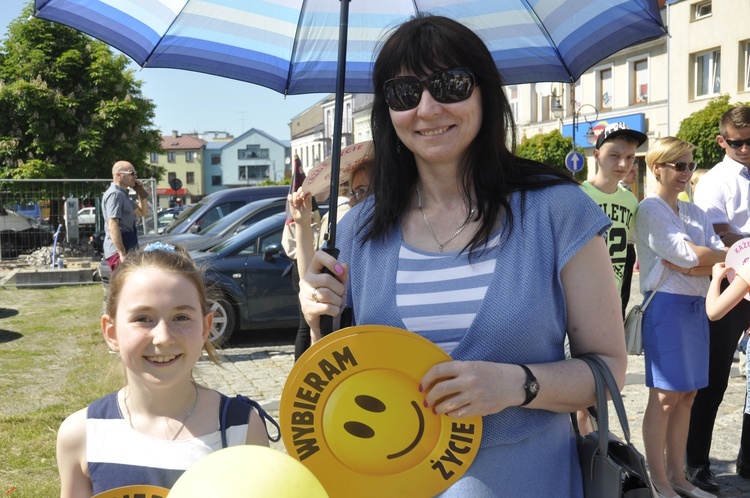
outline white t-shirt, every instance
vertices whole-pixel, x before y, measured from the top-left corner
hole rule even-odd
[[[735,233],[750,233],[750,173],[746,167],[727,156],[723,160],[701,177],[696,186],[693,202],[706,212],[710,224],[729,224],[731,231]]]

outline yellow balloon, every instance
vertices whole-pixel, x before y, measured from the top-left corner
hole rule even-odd
[[[257,445],[242,445],[225,448],[210,454],[192,465],[177,481],[169,493],[169,498],[242,498],[246,497],[277,498],[289,497],[328,498],[328,494],[313,473],[297,460],[281,451]]]

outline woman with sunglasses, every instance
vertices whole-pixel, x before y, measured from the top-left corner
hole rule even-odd
[[[649,389],[649,398],[643,421],[644,447],[652,479],[661,496],[669,498],[681,495],[708,498],[715,496],[687,482],[683,467],[692,404],[697,390],[708,384],[709,326],[705,308],[705,301],[712,265],[725,259],[724,245],[715,233],[704,211],[693,203],[681,201],[677,198],[689,183],[696,164],[692,158],[693,145],[673,137],[667,137],[656,141],[649,149],[645,160],[657,180],[655,192],[640,203],[636,215],[636,242],[640,263],[640,288],[645,298],[655,293],[645,311],[642,324],[645,358],[646,384]],[[684,272],[670,270],[670,266],[688,269]]]
[[[314,331],[320,329],[320,315],[338,315],[342,307],[351,305],[356,323],[388,325],[418,333],[445,349],[456,361],[434,365],[414,387],[415,396],[424,406],[424,417],[447,416],[459,423],[463,417],[483,415],[482,446],[467,473],[445,492],[445,496],[582,496],[582,478],[569,414],[595,403],[594,379],[587,364],[565,358],[565,337],[569,334],[571,354],[599,353],[621,384],[624,380],[626,358],[619,298],[603,236],[611,222],[566,173],[514,155],[514,118],[502,87],[502,79],[487,47],[472,30],[446,17],[419,16],[398,27],[383,45],[373,68],[374,96],[372,118],[375,163],[369,196],[346,215],[337,228],[338,260],[321,251],[316,254],[301,285],[300,298],[305,316]]]

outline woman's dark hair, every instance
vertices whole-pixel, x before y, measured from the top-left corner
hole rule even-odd
[[[576,183],[574,179],[563,171],[515,156],[515,126],[512,111],[502,88],[503,82],[492,56],[483,41],[467,27],[453,20],[440,16],[420,15],[404,23],[385,41],[374,65],[373,75],[374,97],[371,119],[373,134],[375,164],[371,186],[375,199],[374,210],[363,227],[366,240],[384,236],[406,211],[417,181],[417,170],[413,153],[400,144],[384,96],[383,83],[405,71],[410,71],[421,79],[441,69],[460,67],[468,68],[474,75],[477,87],[481,89],[482,123],[478,134],[462,160],[459,169],[462,194],[468,203],[472,190],[476,198],[476,218],[482,224],[468,245],[473,249],[489,240],[501,211],[505,213],[504,230],[512,230],[513,221],[508,194],[566,182]]]

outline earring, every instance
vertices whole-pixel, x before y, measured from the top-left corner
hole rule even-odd
[[[397,138],[397,141],[396,150],[399,155],[401,152],[401,142],[399,138]]]

